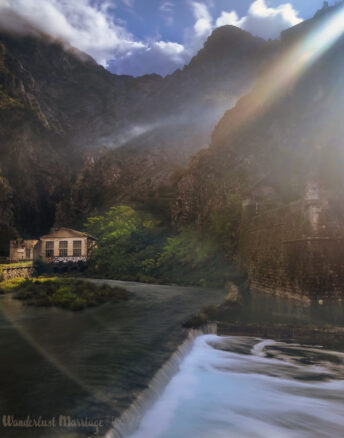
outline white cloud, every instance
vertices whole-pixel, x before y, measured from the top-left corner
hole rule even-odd
[[[174,11],[174,4],[170,1],[164,1],[160,4],[159,9],[160,11],[164,13],[170,13]]]
[[[205,3],[197,2],[192,2],[192,8],[196,21],[194,25],[194,29],[196,37],[201,37],[208,36],[212,29],[212,18]]]
[[[0,26],[9,30],[25,32],[30,31],[30,26],[54,37],[63,40],[94,57],[97,62],[106,66],[110,58],[134,49],[143,48],[144,44],[139,41],[135,41],[134,37],[120,24],[115,22],[108,12],[109,5],[105,3],[97,3],[86,0],[75,0],[71,2],[67,0],[0,0]]]
[[[154,43],[159,49],[165,53],[169,54],[173,56],[178,56],[184,52],[184,46],[178,43],[172,42],[159,41]]]
[[[195,20],[193,27],[189,28],[184,31],[184,44],[185,50],[188,55],[187,62],[193,56],[201,49],[205,41],[211,33],[214,28],[213,23],[213,18],[209,11],[209,3],[194,1],[189,0],[188,2]]]
[[[241,27],[243,19],[239,19],[238,15],[235,11],[227,12],[223,11],[216,21],[216,27],[218,27],[226,25],[232,25],[237,27]]]
[[[227,12],[223,11],[215,23],[217,27],[227,24],[231,24],[244,29],[255,35],[265,38],[274,38],[279,37],[281,31],[297,24],[302,21],[297,12],[290,3],[283,4],[275,8],[268,7],[265,2],[265,0],[255,0],[251,5],[246,16],[239,18],[235,11]]]
[[[130,54],[126,54],[117,58],[110,66],[111,70],[119,74],[143,75],[144,74],[157,72],[163,75],[169,74],[179,67],[184,65],[189,59],[189,55],[184,46],[178,43],[161,41],[157,41],[150,44],[144,49],[140,49],[135,51]]]
[[[121,0],[123,4],[124,3],[127,7],[133,7],[134,3],[134,0]]]
[[[201,46],[204,40],[210,33],[212,29],[212,18],[205,4],[198,2],[192,2],[192,9],[195,19],[194,29],[184,45],[174,42],[158,40],[148,41],[136,40],[132,34],[127,30],[125,22],[114,18],[114,9],[116,3],[105,0],[0,0],[0,27],[5,29],[24,33],[31,32],[35,29],[61,40],[89,54],[99,63],[105,66],[115,73],[122,74],[140,75],[154,72],[164,75],[168,74],[187,63],[192,56]],[[160,8],[161,13],[170,16],[174,11],[174,5],[172,1],[161,1]],[[134,0],[117,0],[129,6],[133,5]]]
[[[235,25],[265,38],[278,36],[280,31],[301,21],[291,4],[287,3],[270,9],[263,0],[255,0],[251,5],[246,16],[239,18],[235,11],[223,11],[215,22],[209,10],[213,0],[187,0],[194,18],[194,25],[184,31],[184,44],[156,39],[149,41],[138,40],[127,30],[125,22],[113,16],[119,1],[133,8],[135,0],[47,0],[0,0],[0,27],[22,33],[29,32],[34,28],[61,40],[91,55],[99,63],[119,74],[130,74],[137,75],[156,72],[165,75],[186,64],[201,47],[214,28],[227,24]],[[159,10],[166,24],[172,24],[175,7],[173,0],[161,0]]]
[[[155,41],[147,42],[135,40],[134,36],[125,28],[125,23],[114,19],[110,7],[117,6],[113,3],[108,3],[103,1],[87,0],[0,0],[0,28],[23,33],[30,33],[36,29],[53,37],[61,40],[89,54],[99,63],[109,68],[116,73],[138,75],[157,72],[164,75],[170,73],[187,62],[189,57],[183,45],[174,42],[162,41]],[[173,7],[173,2],[164,2],[164,10],[171,12]],[[133,5],[133,0],[120,0],[128,6]]]
[[[165,23],[169,26],[171,26],[174,22],[174,4],[170,1],[162,1],[159,7],[159,9],[161,13],[163,16]]]

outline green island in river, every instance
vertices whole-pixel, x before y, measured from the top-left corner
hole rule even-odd
[[[108,302],[117,302],[129,299],[130,293],[125,289],[117,286],[113,287],[105,284],[99,285],[79,279],[58,277],[39,277],[31,279],[13,279],[0,283],[0,293],[14,292],[14,298],[20,300],[29,305],[44,307],[55,306],[75,311],[84,309],[88,307],[93,307]]]

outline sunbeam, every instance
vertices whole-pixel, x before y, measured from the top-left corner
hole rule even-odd
[[[249,94],[245,100],[244,110],[241,115],[241,119],[237,125],[240,128],[252,119],[256,115],[266,111],[277,101],[291,90],[293,86],[311,66],[339,40],[344,33],[344,4],[340,8],[336,8],[332,11],[320,19],[317,24],[313,27],[288,48],[262,75],[258,80],[251,94]]]

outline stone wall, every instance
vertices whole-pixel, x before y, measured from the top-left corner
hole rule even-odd
[[[244,211],[239,248],[239,263],[242,268],[247,271],[250,281],[251,289],[305,300],[333,298],[338,299],[344,298],[344,238],[335,236],[327,229],[316,230],[309,218],[309,206],[303,202],[297,202],[272,210],[254,214]],[[329,236],[323,235],[327,232]]]
[[[34,267],[32,266],[26,266],[22,265],[24,266],[14,266],[2,267],[0,272],[0,276],[1,276],[3,281],[4,281],[16,278],[31,278],[34,274]]]

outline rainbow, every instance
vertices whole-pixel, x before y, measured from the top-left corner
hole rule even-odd
[[[245,99],[244,110],[241,115],[240,125],[248,121],[256,115],[268,110],[273,104],[290,91],[295,84],[310,67],[344,35],[344,5],[341,5],[323,17],[302,37],[285,50],[284,54],[277,59],[272,64],[261,76],[257,81],[252,92]]]

